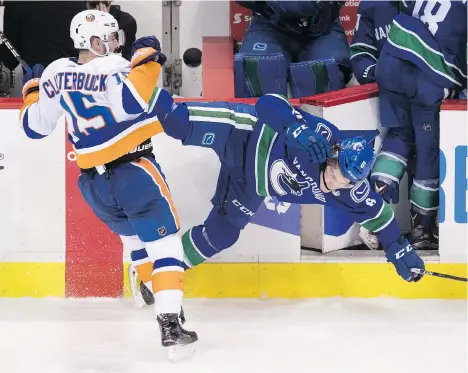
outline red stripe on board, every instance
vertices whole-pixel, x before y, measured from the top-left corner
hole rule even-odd
[[[463,111],[467,111],[467,100],[462,100],[459,99],[455,100],[448,100],[444,101],[441,107],[441,110],[446,110]]]
[[[123,248],[120,238],[109,230],[95,215],[82,196],[77,183],[80,172],[79,168],[74,160],[69,160],[70,154],[74,155],[71,143],[66,139],[66,203],[67,207],[66,214],[66,238],[65,271],[66,297],[119,297],[123,295]]]
[[[325,107],[329,107],[362,100],[371,98],[378,97],[378,88],[376,83],[368,84],[344,89],[337,91],[329,92],[308,97],[302,98],[300,100],[301,103],[306,104],[317,106]]]

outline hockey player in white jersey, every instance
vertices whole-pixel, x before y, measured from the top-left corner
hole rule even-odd
[[[45,69],[40,65],[35,65],[30,73],[25,74],[23,92],[24,104],[20,112],[20,124],[27,136],[33,139],[40,139],[50,134],[56,128],[59,118],[63,117],[68,129],[68,137],[74,148],[77,163],[82,171],[78,181],[83,197],[97,215],[110,229],[121,237],[125,249],[129,251],[140,278],[154,294],[155,310],[159,324],[163,346],[185,345],[197,341],[197,334],[181,328],[178,316],[182,303],[184,278],[182,242],[177,234],[180,224],[164,176],[152,153],[151,137],[161,131],[161,127],[152,108],[156,93],[156,85],[161,68],[167,58],[160,52],[160,44],[154,36],[141,38],[133,43],[131,64],[115,52],[124,44],[123,35],[116,20],[110,14],[94,10],[78,13],[71,22],[70,34],[79,53],[78,59],[68,58],[58,59]]]

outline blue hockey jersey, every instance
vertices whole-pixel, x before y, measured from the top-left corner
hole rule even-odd
[[[268,21],[277,28],[288,34],[315,37],[324,34],[328,34],[335,23],[338,22],[339,10],[344,2],[337,1],[248,1],[237,0],[236,2],[243,7],[251,9],[254,13],[254,17],[258,17]]]
[[[393,19],[399,12],[399,1],[361,1],[358,8],[357,21],[354,35],[352,43],[350,47],[352,70],[356,78],[360,84],[372,83],[375,79],[373,72],[381,51],[389,33]]]
[[[466,59],[467,37],[467,0],[437,1],[418,0],[416,1],[403,1],[402,13],[396,16],[392,24],[388,37],[388,41],[385,45],[383,50],[393,56],[413,63],[426,73],[434,82],[442,87],[459,90],[466,87],[467,71]]]
[[[378,234],[380,242],[386,248],[400,236],[401,232],[396,222],[392,208],[370,186],[366,179],[347,189],[341,189],[325,194],[320,188],[320,178],[324,165],[315,164],[310,161],[307,153],[302,150],[286,148],[285,143],[285,127],[278,122],[265,124],[262,120],[262,114],[258,110],[251,113],[256,115],[258,120],[254,127],[247,146],[246,165],[246,180],[252,181],[251,188],[255,188],[255,193],[262,196],[274,196],[280,201],[299,204],[317,204],[329,206],[342,211],[354,221],[362,225],[369,230]],[[295,108],[304,118],[308,126],[324,136],[332,144],[339,140],[342,136],[338,128],[322,118],[314,116],[298,108]]]

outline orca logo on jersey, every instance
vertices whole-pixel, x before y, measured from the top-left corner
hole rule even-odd
[[[282,159],[274,161],[270,168],[270,178],[271,184],[276,193],[281,196],[288,194],[288,193],[297,196],[302,196],[304,190],[310,187],[310,183],[307,181],[298,181],[296,177],[298,175],[293,173]],[[286,186],[288,190],[283,187]]]

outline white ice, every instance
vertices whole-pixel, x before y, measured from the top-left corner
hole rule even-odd
[[[158,327],[151,309],[138,310],[129,300],[0,299],[0,373],[73,373],[78,372],[199,373],[303,373],[413,373],[417,371],[427,373],[465,373],[467,369],[467,305],[466,301],[380,299],[376,300],[334,298],[300,301],[272,300],[186,300],[184,309],[188,320],[186,327],[197,331],[199,340],[194,358],[176,363],[169,363],[166,352],[160,345]]]

